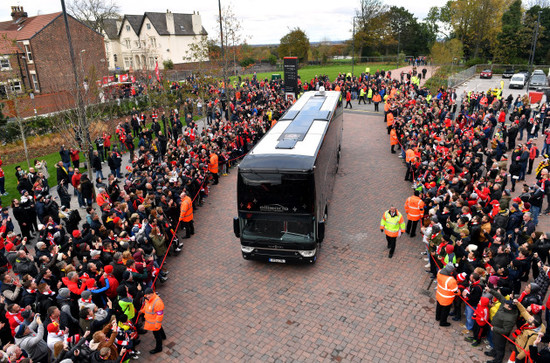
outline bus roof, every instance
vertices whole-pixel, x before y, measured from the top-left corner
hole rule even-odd
[[[238,167],[242,170],[311,170],[314,165],[318,151],[340,97],[340,92],[335,91],[317,92],[313,91],[304,93],[287,111],[243,160]]]

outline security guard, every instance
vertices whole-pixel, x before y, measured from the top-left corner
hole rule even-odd
[[[406,233],[409,234],[411,238],[415,237],[418,221],[423,217],[425,204],[419,196],[420,192],[418,190],[414,190],[414,195],[406,199],[405,206],[405,210],[407,214],[407,222]]]
[[[387,241],[387,248],[390,249],[388,257],[392,258],[395,250],[396,244],[396,240],[401,234],[405,232],[405,223],[403,217],[399,211],[392,205],[383,215],[380,224],[380,228],[381,232],[385,232]]]
[[[148,331],[152,331],[155,338],[156,344],[154,349],[150,351],[150,354],[155,354],[162,351],[163,346],[162,341],[166,339],[166,335],[162,327],[162,324],[164,312],[164,304],[160,297],[151,288],[147,288],[144,293],[145,301],[141,311],[144,315],[145,319],[144,329]]]

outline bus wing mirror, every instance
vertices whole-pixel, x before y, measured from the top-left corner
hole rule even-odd
[[[233,227],[234,233],[237,238],[240,238],[240,231],[239,218],[235,217],[234,219],[233,217]]]
[[[318,223],[318,242],[322,242],[324,240],[325,232],[325,222],[323,221],[319,222]]]

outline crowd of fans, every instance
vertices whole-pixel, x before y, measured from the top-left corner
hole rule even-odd
[[[550,284],[549,271],[550,235],[537,228],[541,214],[550,213],[550,187],[548,146],[550,142],[550,110],[547,104],[530,105],[527,98],[502,96],[502,89],[465,93],[458,97],[455,91],[442,89],[435,95],[413,83],[392,81],[385,86],[391,90],[386,101],[385,123],[391,136],[391,152],[396,146],[401,148],[399,156],[406,164],[405,180],[410,181],[415,192],[424,202],[421,230],[426,249],[427,272],[437,279],[438,299],[436,318],[443,327],[450,326],[446,319],[449,309],[452,320],[462,322],[464,338],[475,347],[481,344],[487,348],[486,355],[492,358],[489,362],[501,362],[510,347],[517,362],[548,362],[550,358],[550,334],[545,334],[550,318],[550,303],[546,295]],[[536,144],[540,137],[544,141],[542,152]],[[451,280],[456,284],[455,290],[446,284]],[[540,162],[533,168],[538,157]]]
[[[90,151],[95,178],[79,171],[78,149],[60,147],[60,162],[56,165],[58,202],[51,194],[44,162],[38,162],[27,173],[19,168],[16,172],[21,197],[12,199],[13,222],[8,208],[2,208],[0,232],[0,302],[6,313],[0,315],[1,360],[50,362],[55,361],[94,362],[140,357],[138,347],[143,329],[139,318],[145,290],[157,280],[163,283],[169,276],[163,262],[167,255],[176,255],[183,248],[180,240],[194,233],[193,224],[186,220],[181,207],[189,197],[192,212],[200,207],[220,175],[229,174],[231,165],[254,145],[289,106],[282,83],[253,79],[241,81],[228,98],[215,84],[196,89],[203,97],[199,108],[190,101],[170,111],[135,112],[117,126],[113,135],[105,133],[95,140],[96,149]],[[407,166],[406,176],[426,205],[421,230],[426,245],[429,273],[435,276],[439,271],[456,277],[463,299],[454,298],[452,319],[465,322],[464,333],[473,345],[488,344],[495,362],[503,357],[506,340],[497,337],[513,332],[519,361],[530,351],[533,362],[549,356],[550,335],[543,335],[550,316],[546,293],[550,282],[548,265],[550,236],[536,229],[545,197],[550,210],[550,179],[548,175],[550,135],[550,107],[531,107],[525,99],[502,96],[502,90],[458,95],[453,91],[441,89],[436,96],[420,86],[421,72],[402,75],[400,80],[393,80],[390,72],[379,71],[354,77],[342,73],[334,81],[323,75],[299,84],[299,92],[318,89],[340,90],[344,101],[356,100],[384,106],[384,121],[401,155]],[[192,119],[196,112],[206,115],[206,124],[201,130]],[[536,183],[524,184],[527,174],[536,173]],[[536,145],[539,136],[545,139],[541,153]],[[102,168],[106,162],[111,172],[104,179]],[[71,208],[71,200],[76,199],[82,210]],[[186,230],[183,238],[175,235],[177,228]],[[491,320],[499,329],[486,329]],[[539,153],[544,160],[534,169]],[[503,320],[501,310],[512,311]],[[522,192],[514,198],[516,184]],[[128,166],[122,160],[128,154]],[[14,232],[17,223],[21,235]]]
[[[193,211],[199,208],[208,196],[209,188],[218,183],[219,174],[228,175],[231,166],[259,140],[290,104],[285,98],[281,82],[260,81],[254,78],[245,82],[227,98],[218,84],[195,90],[207,95],[200,108],[190,100],[167,112],[153,110],[147,113],[132,112],[131,116],[118,124],[113,134],[104,133],[95,140],[95,149],[89,151],[95,179],[79,166],[79,149],[61,146],[59,163],[55,165],[57,176],[57,191],[50,190],[47,179],[47,168],[42,161],[27,172],[18,167],[16,175],[21,196],[12,200],[12,219],[7,207],[2,210],[0,232],[0,310],[0,339],[3,345],[0,361],[69,362],[104,362],[139,358],[140,335],[146,333],[139,312],[144,304],[144,296],[157,280],[162,284],[169,278],[164,261],[168,255],[177,255],[183,245],[182,240],[194,234]],[[198,110],[206,116],[207,121],[202,130],[192,119]],[[106,163],[110,171],[105,179],[102,168]],[[71,201],[78,201],[79,208],[71,209]],[[185,235],[177,237],[176,230],[185,230]],[[15,234],[17,225],[21,234]]]

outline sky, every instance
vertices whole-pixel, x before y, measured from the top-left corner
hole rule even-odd
[[[351,19],[359,5],[359,0],[275,0],[221,0],[222,7],[231,4],[235,14],[241,21],[242,33],[247,36],[247,44],[278,44],[281,38],[291,30],[298,26],[305,31],[311,42],[326,40],[335,41],[350,39],[352,34]],[[122,14],[142,14],[147,11],[156,12],[189,13],[197,10],[201,16],[204,27],[212,38],[218,34],[216,18],[218,14],[218,1],[214,0],[191,1],[163,0],[115,0],[119,6]],[[11,6],[17,5],[22,6],[29,16],[51,13],[61,11],[61,4],[59,0],[2,0],[0,7],[0,21],[10,20]],[[433,0],[414,1],[406,0],[383,0],[386,5],[403,6],[421,20],[425,17],[432,6],[439,6],[444,2]],[[68,3],[73,0],[64,0]]]

